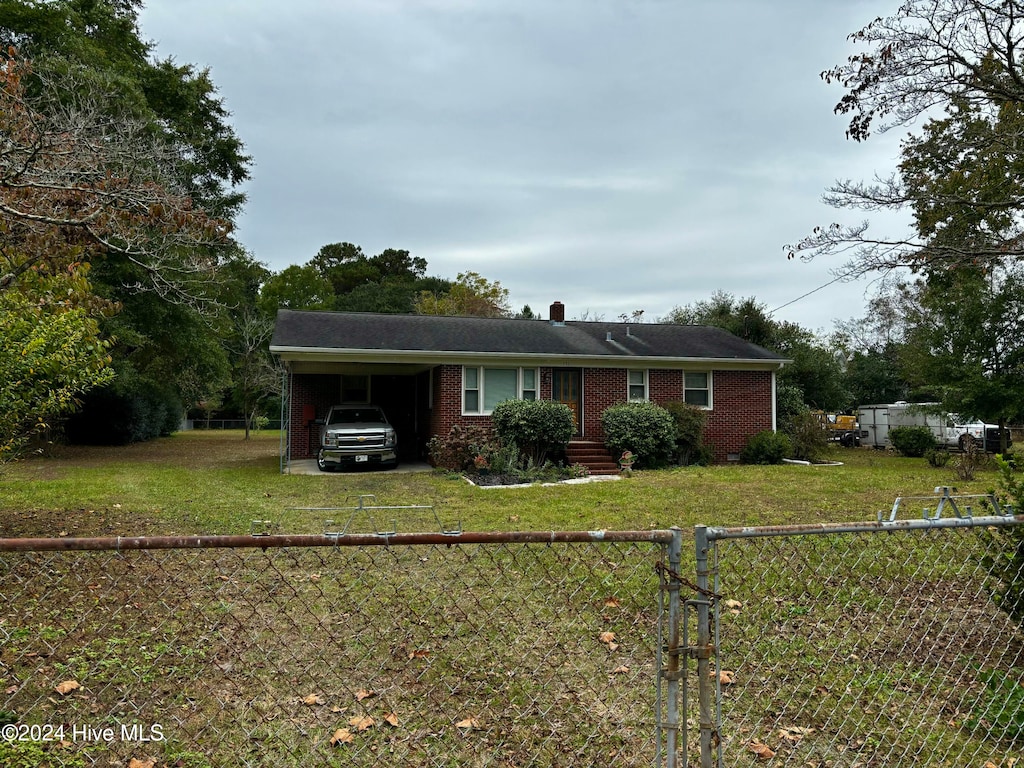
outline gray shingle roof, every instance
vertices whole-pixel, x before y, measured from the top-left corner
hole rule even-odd
[[[558,326],[545,320],[533,320],[283,310],[278,313],[270,350],[276,352],[370,350],[382,352],[465,353],[492,353],[500,355],[549,355],[553,357],[607,358],[611,360],[638,357],[733,360],[779,364],[785,360],[780,356],[715,327],[664,324],[570,321]]]

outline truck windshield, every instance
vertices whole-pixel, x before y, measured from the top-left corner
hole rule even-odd
[[[369,408],[370,409],[347,409],[333,412],[330,417],[329,424],[376,423],[387,423],[381,410]]]

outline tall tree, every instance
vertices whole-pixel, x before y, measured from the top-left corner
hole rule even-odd
[[[55,270],[81,262],[90,265],[91,290],[121,311],[116,316],[99,318],[102,338],[117,338],[110,352],[120,382],[109,391],[115,402],[142,392],[146,399],[168,397],[164,410],[170,415],[178,398],[189,398],[197,380],[216,381],[224,369],[223,351],[213,333],[225,324],[218,318],[223,283],[217,273],[240,252],[229,239],[233,218],[245,198],[237,186],[248,177],[249,160],[207,71],[154,58],[151,45],[141,40],[137,20],[139,0],[0,0],[0,45],[9,50],[3,62],[6,100],[0,113],[5,144],[0,189],[0,286],[13,285],[25,269]]]
[[[148,289],[173,300],[194,301],[201,299],[214,263],[209,248],[225,240],[229,223],[212,218],[197,207],[173,177],[174,156],[162,143],[153,141],[143,124],[127,116],[115,117],[97,105],[104,99],[82,81],[39,79],[40,94],[30,95],[25,81],[33,69],[14,55],[0,55],[0,160],[0,228],[5,236],[0,246],[0,291],[11,284],[20,274],[33,269],[58,270],[71,260],[113,259],[127,266],[132,276],[132,289]]]
[[[918,302],[916,310],[909,316],[909,342],[904,348],[904,367],[916,372],[923,382],[934,387],[947,410],[1004,426],[1024,417],[1024,266],[1015,265],[1010,268],[997,270],[963,267],[932,276],[915,284]]]
[[[989,111],[965,100],[956,100],[946,118],[929,121],[921,135],[904,143],[901,169],[913,206],[917,229],[926,242],[919,261],[918,304],[921,310],[913,316],[910,353],[915,357],[914,369],[929,377],[927,382],[940,388],[943,404],[950,410],[1006,425],[1007,420],[1021,416],[1024,380],[1024,261],[1011,254],[1022,237],[1020,211],[1006,205],[1009,190],[1020,188],[1024,175],[1024,156],[1017,148],[1024,130],[1024,103],[1007,102]]]
[[[261,309],[271,316],[280,308],[303,310],[317,310],[330,309],[334,307],[335,296],[332,284],[311,264],[301,265],[290,265],[280,272],[270,276],[261,288],[259,301]]]
[[[230,116],[213,83],[208,70],[155,57],[152,45],[141,38],[138,21],[139,0],[0,0],[0,48],[15,47],[21,56],[33,60],[37,73],[51,79],[62,76],[109,96],[104,102],[119,115],[127,115],[146,124],[150,132],[177,155],[176,176],[199,206],[220,218],[232,219],[245,199],[236,186],[248,178],[251,160],[229,122]]]
[[[830,345],[842,354],[846,361],[846,380],[850,390],[854,406],[877,403],[889,403],[908,399],[912,385],[903,371],[902,352],[907,342],[907,321],[910,314],[902,282],[885,280],[878,292],[868,303],[864,317],[838,322],[829,337]]]
[[[864,142],[873,131],[909,126],[920,118],[946,112],[947,118],[930,124],[922,141],[912,136],[908,147],[921,163],[943,169],[935,178],[946,178],[960,163],[1002,156],[1001,183],[964,185],[920,184],[907,176],[915,171],[908,167],[871,181],[838,181],[826,194],[826,201],[838,209],[870,211],[913,209],[918,218],[909,232],[875,235],[867,220],[854,225],[832,224],[818,229],[788,249],[790,257],[809,259],[826,254],[853,253],[843,271],[850,276],[908,267],[972,265],[1024,256],[1021,219],[1024,208],[1024,191],[1019,131],[993,132],[991,126],[1024,104],[1024,81],[1019,54],[1024,33],[1024,3],[1017,0],[906,0],[892,16],[877,19],[849,37],[863,50],[822,75],[827,82],[839,84],[846,91],[835,111],[850,116],[847,137]],[[1001,241],[989,239],[930,241],[927,227],[920,227],[922,212],[934,207],[953,215],[958,208],[976,216],[983,212],[1003,220]]]
[[[458,274],[455,282],[448,291],[440,293],[422,291],[415,302],[415,310],[418,314],[454,316],[458,315],[486,317],[512,317],[509,299],[509,292],[497,281],[490,281],[475,272],[470,271]]]

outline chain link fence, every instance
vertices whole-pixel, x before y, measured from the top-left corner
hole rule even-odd
[[[1003,515],[973,518],[965,514],[944,519],[928,512],[919,520],[898,520],[877,523],[787,528],[701,529],[697,531],[698,577],[713,595],[713,626],[708,629],[715,657],[709,671],[714,711],[706,712],[708,753],[701,755],[702,765],[730,766],[779,765],[839,768],[901,765],[1011,768],[1024,754],[1024,636],[1018,623],[996,605],[1011,606],[1016,567],[1024,560],[1024,531],[1015,517]]]
[[[649,766],[661,757],[660,673],[666,621],[657,565],[664,561],[671,532],[623,533],[286,537],[273,535],[211,539],[0,540],[0,764],[7,766],[109,766],[205,768],[212,766],[403,765],[414,766]]]

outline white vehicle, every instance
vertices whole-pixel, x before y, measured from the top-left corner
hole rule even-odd
[[[891,446],[888,435],[890,428],[904,426],[924,426],[929,428],[935,436],[938,446],[966,450],[971,441],[976,446],[992,452],[1000,451],[1000,431],[998,426],[978,421],[968,421],[955,414],[940,412],[938,403],[925,403],[913,404],[902,401],[892,404],[863,405],[859,409],[859,421],[861,444],[879,448],[885,448]]]
[[[367,466],[372,465],[393,467],[398,465],[396,432],[380,407],[367,404],[342,404],[331,407],[320,429],[320,446],[317,457],[318,468],[323,472],[344,466]]]

